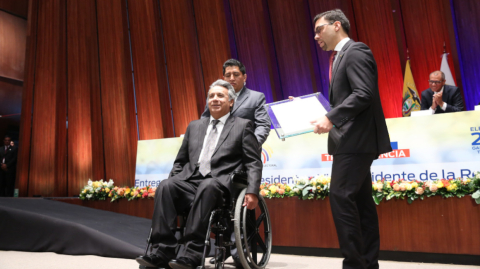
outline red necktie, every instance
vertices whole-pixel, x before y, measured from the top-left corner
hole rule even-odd
[[[333,51],[331,55],[330,54],[329,63],[329,82],[331,82],[332,74],[332,68],[335,56],[337,53],[337,51]]]

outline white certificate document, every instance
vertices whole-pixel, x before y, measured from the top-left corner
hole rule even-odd
[[[310,122],[328,113],[319,101],[317,97],[313,96],[301,99],[299,98],[292,101],[273,106],[271,108],[274,113],[279,124],[280,124],[285,136],[287,136],[309,132],[313,131],[314,127]]]

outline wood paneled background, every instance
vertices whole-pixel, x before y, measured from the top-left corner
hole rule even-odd
[[[380,95],[386,117],[401,117],[403,77],[408,47],[414,79],[420,92],[428,87],[428,74],[439,67],[445,41],[451,67],[458,85],[468,85],[464,90],[468,110],[480,101],[476,72],[480,64],[473,61],[469,53],[477,54],[480,48],[478,31],[468,30],[480,28],[478,17],[470,14],[480,14],[480,6],[476,0],[242,0],[29,0],[27,13],[24,75],[17,186],[21,196],[75,196],[88,180],[113,179],[116,185],[132,185],[134,180],[137,140],[177,137],[184,133],[189,122],[199,118],[205,106],[206,93],[210,84],[222,76],[222,63],[233,56],[245,64],[248,76],[247,86],[266,95],[267,102],[282,100],[290,96],[321,92],[328,97],[328,53],[321,50],[314,40],[312,18],[320,12],[334,8],[343,9],[351,23],[351,37],[370,46],[378,64]],[[0,0],[0,10],[6,1]],[[431,12],[434,5],[437,12]]]

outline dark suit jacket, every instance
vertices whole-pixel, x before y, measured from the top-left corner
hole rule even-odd
[[[344,46],[341,51],[336,54],[338,58],[332,72],[332,77],[329,89],[329,97],[332,110],[326,114],[329,119],[335,126],[329,133],[328,142],[328,153],[332,155],[336,154],[353,153],[373,153],[377,155],[392,151],[388,132],[379,95],[377,67],[372,53],[368,46],[362,43],[349,40]]]
[[[440,113],[446,113],[453,112],[462,111],[464,107],[463,99],[459,88],[454,86],[444,85],[442,100],[448,104],[445,111],[438,106],[435,111],[435,114]],[[421,110],[428,110],[432,105],[432,101],[434,92],[430,88],[423,91],[421,95]]]
[[[17,147],[13,146],[14,147],[10,146],[8,147],[6,154],[4,150],[4,146],[3,144],[0,148],[0,163],[3,163],[3,158],[5,158],[5,162],[9,171],[14,170],[15,170],[17,161]]]
[[[254,132],[260,147],[265,142],[270,132],[270,128],[271,124],[270,119],[266,110],[264,106],[265,104],[265,96],[263,93],[251,90],[245,87],[244,87],[240,93],[235,103],[231,112],[231,115],[241,118],[251,120],[254,124]],[[208,101],[205,110],[201,117],[203,118],[205,117],[210,118],[210,113],[208,107]]]
[[[262,172],[262,164],[258,150],[258,143],[253,132],[253,124],[251,121],[229,115],[226,121],[211,160],[211,173],[212,177],[217,179],[230,190],[231,186],[229,177],[232,172],[244,170],[247,172],[248,182],[247,193],[252,193],[258,195]],[[199,159],[210,118],[203,118],[193,121],[189,124],[169,178],[181,180],[185,180],[191,177],[195,171]]]

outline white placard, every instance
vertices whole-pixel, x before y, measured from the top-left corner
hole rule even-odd
[[[422,116],[427,116],[432,115],[432,111],[428,110],[421,110],[419,111],[412,111],[411,113],[411,117]]]
[[[273,106],[271,108],[284,133],[286,136],[312,131],[314,127],[310,122],[326,114],[327,112],[316,97],[310,97],[301,99],[299,98],[292,101]]]

